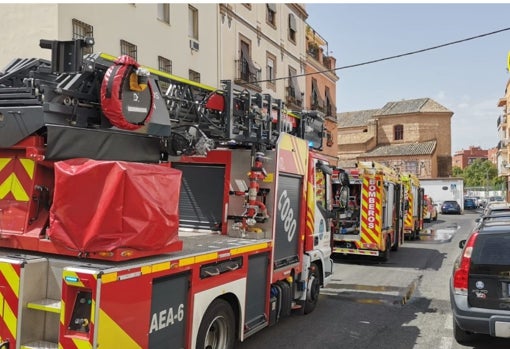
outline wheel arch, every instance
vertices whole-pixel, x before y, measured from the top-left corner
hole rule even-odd
[[[194,304],[193,311],[192,328],[190,332],[190,348],[196,348],[196,340],[202,320],[207,310],[216,299],[223,299],[230,305],[234,313],[235,318],[236,340],[241,339],[242,324],[244,320],[244,314],[242,309],[245,309],[246,287],[245,288],[246,279],[241,279],[222,285],[197,293],[192,297],[192,301]],[[229,290],[229,292],[225,292],[225,290]]]

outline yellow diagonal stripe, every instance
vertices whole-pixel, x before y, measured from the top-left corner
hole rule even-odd
[[[1,295],[0,293],[3,310],[2,314],[3,320],[7,326],[10,333],[15,340],[17,337],[16,329],[17,325],[17,318],[7,302],[5,300],[2,294]]]
[[[98,330],[98,346],[102,348],[128,348],[132,349],[141,348],[141,346],[132,339],[113,319],[109,317],[107,313],[100,309],[99,312],[99,320],[100,327]]]
[[[3,183],[0,183],[0,199],[3,199],[10,192],[12,192],[14,197],[18,201],[29,201],[29,198],[25,190],[20,182],[14,173],[10,174]]]
[[[12,290],[16,297],[17,298],[19,298],[18,290],[20,281],[18,273],[16,271],[10,263],[0,263],[0,272],[5,278],[9,284],[10,289]]]
[[[10,158],[0,158],[0,170],[1,172],[12,159]]]
[[[92,346],[88,339],[83,339],[73,338],[73,342],[77,349],[88,349],[92,348]]]
[[[30,159],[21,159],[19,160],[22,165],[30,178],[31,179],[33,179],[34,172],[35,166],[35,161],[34,161]]]

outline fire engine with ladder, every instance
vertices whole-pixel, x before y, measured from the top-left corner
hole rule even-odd
[[[352,255],[373,256],[385,261],[389,260],[391,250],[396,251],[403,242],[403,216],[404,210],[402,185],[397,172],[390,168],[374,162],[361,161],[356,164],[356,168],[350,169],[335,169],[333,177],[333,187],[335,198],[333,211],[335,212],[332,249],[333,253],[341,255]]]
[[[52,50],[51,60],[15,58],[0,74],[0,349],[59,348],[67,349],[168,348],[227,348],[294,313],[308,314],[315,309],[321,288],[332,278],[333,266],[331,258],[332,176],[334,168],[320,152],[325,117],[316,111],[287,112],[282,101],[241,87],[226,79],[219,90],[143,66],[128,56],[115,57],[97,53],[82,55],[83,48],[92,43],[91,39],[66,41],[40,40],[40,47]]]
[[[414,240],[418,237],[420,232],[423,228],[424,221],[423,216],[424,189],[420,186],[420,182],[417,176],[411,173],[401,173],[400,177],[404,188],[404,205],[405,209],[404,228],[404,235],[407,239]]]

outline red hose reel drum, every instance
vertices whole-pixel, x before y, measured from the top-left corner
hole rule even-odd
[[[116,59],[113,64],[106,72],[102,82],[100,92],[102,112],[114,126],[126,130],[136,130],[143,126],[149,121],[154,109],[154,95],[150,81],[147,81],[147,76],[136,74],[140,66],[131,56],[123,55]]]

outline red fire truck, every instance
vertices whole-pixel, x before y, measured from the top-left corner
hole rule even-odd
[[[104,348],[228,348],[293,313],[309,314],[317,304],[320,288],[328,283],[334,270],[331,256],[332,167],[320,153],[324,119],[318,111],[287,113],[281,100],[245,89],[225,80],[218,90],[138,65],[130,56],[114,58],[104,54],[81,55],[81,49],[91,43],[88,39],[69,41],[41,40],[40,47],[52,49],[52,60],[16,59],[0,73],[0,295],[2,299],[0,317],[0,348]]]
[[[403,242],[403,208],[402,186],[398,174],[392,169],[377,163],[366,162],[358,162],[356,168],[343,170],[339,169],[335,171],[334,182],[335,197],[334,210],[336,214],[333,235],[333,253],[345,255],[359,255],[379,257],[385,262],[389,259],[391,250],[397,250]]]
[[[404,228],[404,236],[411,240],[415,240],[418,236],[423,227],[424,222],[423,215],[424,189],[420,186],[420,182],[417,176],[411,173],[402,173],[400,176],[404,189],[404,205],[405,209]]]

